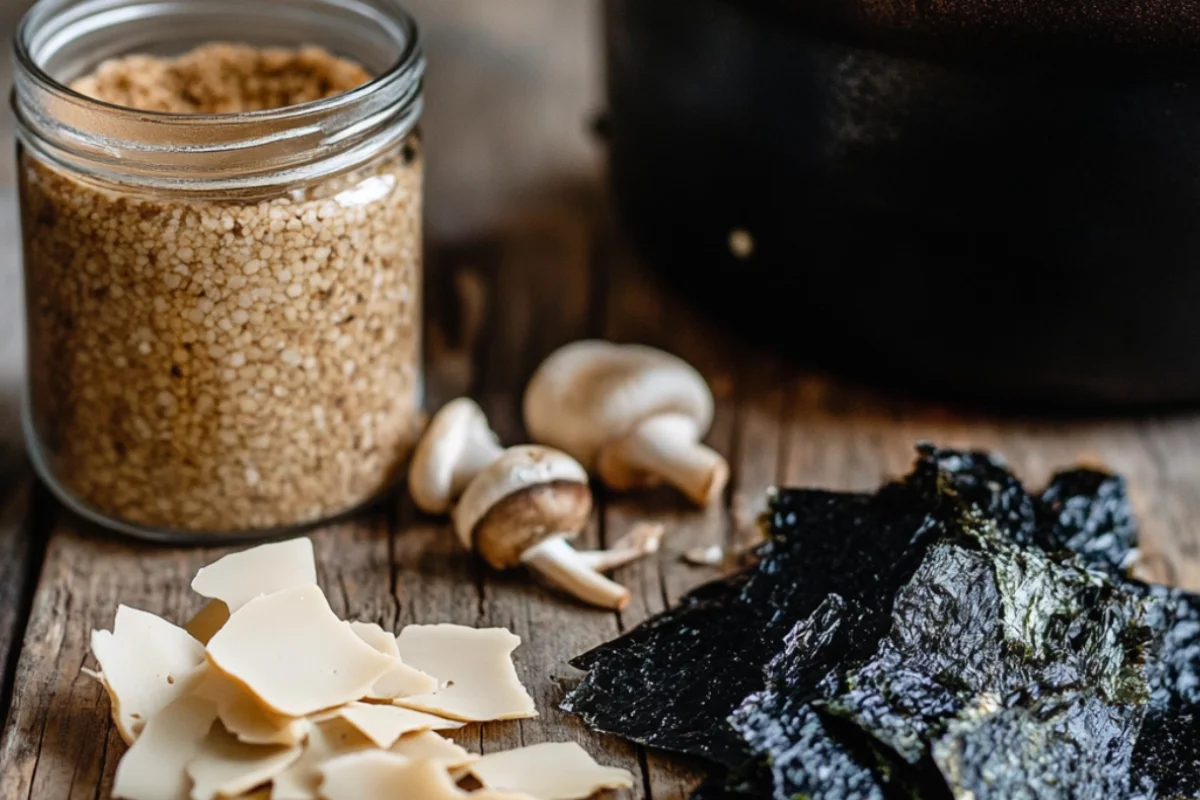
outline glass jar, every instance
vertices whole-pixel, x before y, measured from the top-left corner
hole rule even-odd
[[[30,376],[23,418],[31,457],[39,474],[64,503],[91,520],[135,536],[176,541],[266,538],[335,519],[374,499],[397,481],[423,423],[421,353],[421,147],[415,128],[422,106],[423,54],[413,19],[386,0],[41,0],[17,30],[15,87]],[[259,48],[317,47],[352,60],[373,77],[340,95],[316,85],[317,99],[280,108],[214,114],[139,110],[94,99],[75,89],[105,61],[134,53],[169,58],[218,41]]]

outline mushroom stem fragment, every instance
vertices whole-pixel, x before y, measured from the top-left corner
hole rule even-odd
[[[631,549],[623,550],[610,549],[605,550],[577,551],[578,559],[590,569],[601,573],[608,572],[636,561],[645,556],[646,552]]]
[[[662,524],[643,522],[634,525],[628,533],[615,542],[610,548],[603,550],[579,551],[578,555],[589,567],[598,572],[606,572],[625,565],[651,554],[658,552],[665,528]]]
[[[719,496],[728,481],[729,473],[728,464],[721,455],[699,442],[700,431],[693,418],[680,414],[661,414],[642,421],[626,436],[601,448],[597,458],[597,472],[607,485],[619,491],[630,489],[664,480],[681,491],[697,505],[706,506]]]
[[[526,550],[521,557],[522,562],[559,588],[592,605],[617,610],[623,609],[628,602],[630,594],[626,588],[605,577],[590,566],[562,535],[554,535]]]

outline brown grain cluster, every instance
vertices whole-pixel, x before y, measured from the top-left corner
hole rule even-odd
[[[214,43],[205,45],[179,57],[168,59],[145,55],[132,55],[103,62],[90,74],[75,81],[71,88],[90,97],[116,105],[150,111],[181,114],[209,114],[250,112],[282,108],[341,94],[367,82],[371,76],[360,64],[334,57],[322,48],[311,47],[295,50],[272,48],[261,49],[245,45]]]
[[[415,139],[358,171],[260,201],[188,201],[97,184],[53,169],[25,152],[21,172],[31,356],[32,413],[42,455],[61,487],[95,510],[143,526],[199,531],[245,531],[313,521],[359,505],[392,483],[420,428],[420,300],[422,159]],[[321,51],[275,52],[214,44],[172,61],[141,57],[113,61],[75,85],[100,99],[144,108],[201,113],[264,108],[321,97],[364,81],[362,69]]]

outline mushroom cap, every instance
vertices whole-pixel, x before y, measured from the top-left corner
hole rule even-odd
[[[481,408],[471,398],[461,397],[446,404],[431,420],[415,449],[409,469],[409,490],[417,506],[427,513],[436,514],[444,513],[450,508],[455,471],[474,435],[484,432],[493,441],[497,441]]]
[[[682,414],[694,419],[701,438],[706,434],[712,422],[714,401],[710,389],[698,371],[682,359],[658,349],[641,345],[620,345],[601,340],[583,340],[566,345],[550,355],[535,372],[526,391],[523,406],[526,428],[532,438],[570,453],[590,469],[594,467],[597,451],[605,444],[628,435],[643,419],[665,413]]]
[[[465,547],[476,549],[494,568],[507,569],[519,564],[523,552],[551,536],[574,536],[584,525],[591,510],[592,500],[586,470],[574,459],[560,451],[537,445],[523,445],[510,448],[498,459],[480,473],[466,489],[453,513],[454,528]]]

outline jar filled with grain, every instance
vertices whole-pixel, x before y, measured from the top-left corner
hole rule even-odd
[[[423,55],[413,19],[386,0],[40,0],[17,30],[15,91],[29,350],[29,382],[24,424],[32,459],[43,479],[72,509],[109,527],[139,536],[176,541],[266,537],[331,520],[368,503],[396,483],[421,426],[421,236],[422,148],[415,128],[422,106]]]

